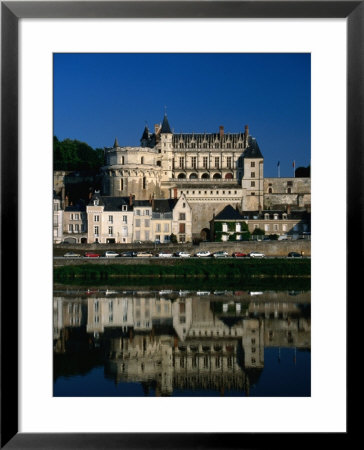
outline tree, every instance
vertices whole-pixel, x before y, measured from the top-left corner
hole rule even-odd
[[[76,140],[66,139],[60,142],[55,135],[53,141],[53,150],[54,170],[80,170],[87,170],[98,171],[104,163],[103,149],[97,149],[95,150],[86,143]]]
[[[252,234],[252,235],[256,236],[260,236],[265,235],[265,231],[259,228],[255,228]]]
[[[172,233],[170,236],[170,242],[174,244],[177,243],[177,237],[176,235]]]
[[[295,171],[295,177],[310,177],[310,165],[306,167],[299,166]]]

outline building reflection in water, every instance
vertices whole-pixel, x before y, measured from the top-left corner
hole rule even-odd
[[[106,291],[93,293],[66,293],[54,298],[54,346],[55,358],[60,355],[76,355],[73,373],[77,373],[77,362],[83,360],[82,371],[92,368],[92,364],[103,364],[105,377],[117,383],[140,382],[146,395],[154,391],[156,395],[171,395],[174,390],[214,390],[223,395],[226,390],[240,391],[248,395],[251,386],[257,382],[264,367],[264,348],[271,347],[310,350],[310,292],[241,292],[217,291],[213,292],[163,291],[126,291],[122,293]],[[55,362],[55,378],[64,375],[63,366]]]

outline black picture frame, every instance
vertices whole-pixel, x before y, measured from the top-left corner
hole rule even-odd
[[[1,281],[6,278],[9,270],[14,278],[11,287],[11,294],[7,283],[1,283],[1,448],[18,449],[80,449],[119,448],[123,449],[156,448],[260,448],[279,444],[280,447],[307,444],[312,437],[309,433],[301,435],[298,442],[296,433],[285,434],[283,441],[281,434],[252,433],[167,433],[101,433],[18,433],[18,325],[7,319],[18,317],[17,291],[18,242],[7,238],[7,230],[12,230],[12,236],[17,235],[18,225],[18,21],[23,18],[238,18],[347,18],[347,146],[346,158],[347,166],[347,255],[339,255],[347,258],[347,304],[353,292],[360,292],[359,282],[363,272],[363,263],[354,258],[354,249],[362,255],[363,205],[363,183],[364,101],[364,1],[212,1],[113,1],[52,2],[42,1],[1,1]],[[346,433],[337,433],[334,438],[338,444],[349,437],[350,424],[348,408]],[[327,436],[323,434],[322,439],[327,444]],[[316,433],[315,442],[320,437]]]

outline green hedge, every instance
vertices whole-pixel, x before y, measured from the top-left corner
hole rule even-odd
[[[205,278],[236,278],[259,277],[310,277],[311,265],[309,259],[296,260],[278,259],[267,259],[253,260],[249,259],[223,260],[210,259],[206,260],[198,259],[200,260],[188,260],[176,261],[170,265],[147,264],[129,265],[122,265],[114,264],[110,265],[94,264],[75,265],[58,267],[54,267],[54,277],[55,281],[61,281],[72,279],[105,280],[116,277],[126,278],[143,277],[150,277],[161,278],[165,277],[180,278],[192,278],[196,277]]]

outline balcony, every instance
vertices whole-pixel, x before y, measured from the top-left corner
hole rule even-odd
[[[191,179],[185,178],[169,178],[169,182],[172,182],[178,184],[196,184],[194,185],[203,184],[215,185],[218,184],[235,184],[240,187],[240,183],[238,179],[230,179],[220,178],[216,179],[206,178]]]

